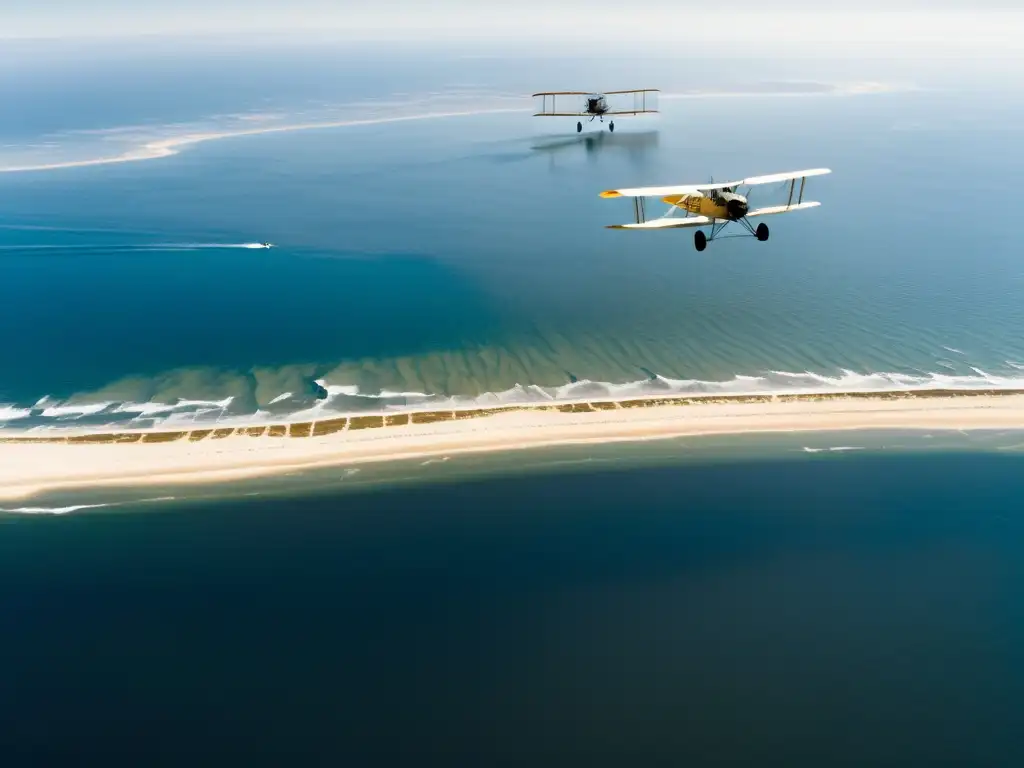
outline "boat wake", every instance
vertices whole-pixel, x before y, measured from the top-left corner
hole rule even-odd
[[[78,251],[129,252],[178,251],[188,251],[216,249],[268,249],[274,247],[273,243],[259,242],[225,243],[195,242],[175,243],[103,244],[99,243],[83,244],[34,244],[14,245],[8,244],[0,245],[0,251],[12,252],[29,251]]]

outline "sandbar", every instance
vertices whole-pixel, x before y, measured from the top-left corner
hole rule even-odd
[[[949,391],[894,392],[672,397],[566,402],[451,410],[333,416],[315,422],[229,427],[206,426],[176,431],[154,430],[56,434],[0,432],[0,499],[20,499],[48,491],[85,487],[167,485],[221,482],[325,467],[557,445],[651,440],[685,436],[776,432],[842,431],[864,429],[955,430],[1024,429],[1024,390]]]
[[[530,109],[526,106],[433,112],[352,119],[312,121],[216,131],[196,132],[183,135],[152,140],[118,154],[78,160],[15,166],[0,166],[0,173],[20,173],[68,169],[152,160],[174,156],[186,147],[210,141],[268,134],[374,125],[401,122],[510,113],[530,113]],[[660,98],[669,100],[682,99],[764,96],[781,97],[796,96],[855,95],[888,93],[905,89],[891,84],[870,82],[841,85],[797,82],[784,84],[771,83],[738,90],[715,90],[660,94]]]
[[[497,108],[476,110],[439,112],[356,119],[297,123],[215,132],[200,132],[150,141],[137,148],[116,155],[80,160],[20,166],[0,167],[0,173],[17,173],[65,169],[133,162],[163,158],[175,155],[184,147],[210,141],[267,134],[385,124],[389,123],[519,112],[526,110],[513,108]]]

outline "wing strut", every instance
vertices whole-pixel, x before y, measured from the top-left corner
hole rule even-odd
[[[635,219],[638,224],[644,223],[646,221],[645,208],[645,201],[643,197],[634,197]]]
[[[799,176],[801,183],[799,190],[797,205],[799,206],[802,202],[807,176]],[[792,199],[794,194],[796,177],[795,177],[790,180],[790,186],[788,198],[786,206],[788,208],[792,206]]]

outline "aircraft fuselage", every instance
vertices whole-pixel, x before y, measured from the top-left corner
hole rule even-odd
[[[588,97],[586,110],[588,114],[595,115],[603,115],[609,110],[605,97],[601,96],[595,96],[593,97]]]
[[[695,215],[704,216],[713,219],[737,221],[745,217],[749,209],[748,203],[745,197],[731,192],[722,192],[709,195],[699,192],[682,195],[670,195],[662,198],[663,202],[673,205]]]

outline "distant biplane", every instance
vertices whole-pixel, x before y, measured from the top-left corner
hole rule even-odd
[[[711,226],[710,236],[699,230],[695,234],[695,250],[702,251],[731,222],[741,223],[749,234],[728,235],[723,237],[739,237],[752,236],[762,242],[768,240],[769,230],[765,223],[759,223],[755,229],[747,220],[755,217],[785,213],[819,206],[820,202],[804,202],[803,197],[806,178],[831,173],[830,169],[813,169],[749,178],[744,180],[721,183],[636,188],[604,191],[600,193],[601,198],[634,197],[635,223],[607,226],[613,229],[661,229]],[[787,204],[750,209],[747,197],[736,193],[737,186],[751,187],[790,181]],[[658,196],[671,207],[662,217],[648,221],[645,214],[644,197]],[[797,199],[794,203],[795,182],[798,178],[801,182]],[[686,213],[681,219],[672,217],[678,209]]]
[[[575,92],[544,92],[533,94],[533,98],[540,98],[539,110],[533,116],[586,117],[590,123],[596,118],[603,123],[605,116],[633,115],[648,113],[657,113],[657,97],[652,94],[659,93],[658,89],[640,89],[636,90],[612,91],[601,93]],[[615,99],[623,104],[609,104],[608,96],[622,97],[633,95],[632,105],[628,104],[628,99]],[[577,121],[577,133],[583,130],[583,121]],[[609,120],[609,131],[614,132],[614,120]],[[556,102],[565,106],[560,112]],[[563,97],[559,102],[558,97]]]

